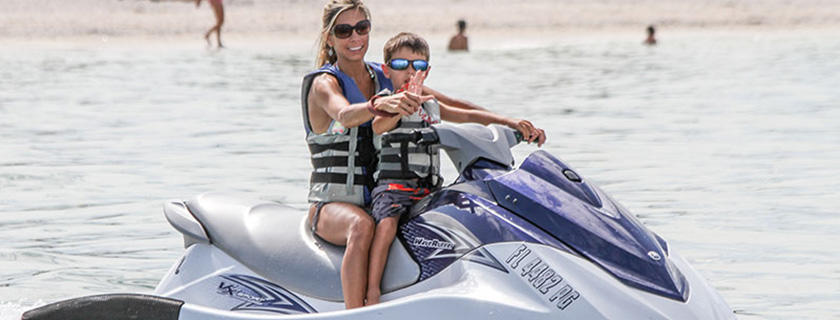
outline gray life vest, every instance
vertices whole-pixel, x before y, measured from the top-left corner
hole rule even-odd
[[[438,146],[418,145],[412,142],[398,142],[384,143],[379,134],[374,137],[374,145],[378,153],[378,162],[377,169],[374,175],[374,179],[418,179],[430,186],[436,186],[441,182],[440,175],[440,163],[439,150]],[[441,121],[439,103],[433,99],[423,103],[421,109],[411,115],[402,117],[396,127],[388,133],[410,133],[416,129],[426,128]],[[388,95],[391,92],[383,92]]]
[[[373,134],[370,121],[355,128],[345,128],[334,119],[325,133],[312,132],[308,114],[308,95],[314,78],[323,73],[329,73],[337,78],[344,95],[351,104],[366,101],[353,80],[334,66],[328,64],[304,77],[301,96],[302,113],[306,132],[306,141],[310,150],[313,169],[310,178],[308,202],[347,202],[363,207],[367,206],[371,199],[370,193],[374,186],[372,174],[375,169],[375,151],[373,147]],[[390,80],[385,78],[378,64],[368,62],[369,70],[373,75],[377,91],[383,88],[391,88]]]

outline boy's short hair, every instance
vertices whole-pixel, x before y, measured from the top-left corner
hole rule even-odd
[[[425,56],[426,60],[429,60],[430,56],[430,51],[428,43],[421,37],[413,33],[405,32],[401,32],[387,41],[384,47],[383,52],[384,59],[386,63],[391,60],[393,54],[403,47],[408,48],[414,52]]]

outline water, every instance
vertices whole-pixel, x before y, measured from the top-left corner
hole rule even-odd
[[[638,36],[557,37],[513,43],[477,39],[470,54],[449,54],[434,45],[429,86],[511,116],[526,117],[547,130],[550,142],[543,148],[571,163],[583,175],[598,184],[665,238],[704,275],[743,319],[840,319],[840,268],[838,199],[840,164],[840,42],[832,31],[801,35],[744,32],[683,35],[663,39],[657,48],[642,47]],[[193,44],[131,42],[4,46],[0,51],[0,240],[0,319],[16,319],[24,309],[74,296],[116,292],[149,292],[182,251],[180,236],[168,226],[161,212],[162,201],[210,191],[232,191],[304,207],[309,165],[301,127],[299,100],[300,78],[312,65],[312,44],[238,43],[231,38],[227,51],[207,51]],[[382,39],[373,39],[369,59],[379,59]],[[537,148],[525,145],[514,149],[519,160]]]

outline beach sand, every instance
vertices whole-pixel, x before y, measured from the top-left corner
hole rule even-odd
[[[573,0],[569,1],[537,0],[522,2],[483,0],[431,0],[418,4],[408,1],[368,0],[376,35],[384,37],[402,31],[412,31],[428,37],[443,37],[455,33],[455,20],[467,19],[469,35],[488,36],[494,35],[544,38],[564,34],[587,32],[632,32],[641,34],[646,26],[652,24],[663,30],[679,30],[747,28],[774,30],[805,28],[821,28],[836,29],[840,24],[840,0],[761,0],[715,0],[693,1],[671,0]],[[111,0],[3,0],[0,18],[0,40],[23,40],[27,41],[90,38],[94,39],[123,37],[165,39],[196,38],[213,24],[213,15],[205,2],[199,10],[189,1]],[[226,0],[226,22],[223,29],[224,35],[282,39],[292,41],[313,39],[318,32],[321,9],[325,1],[306,0]]]

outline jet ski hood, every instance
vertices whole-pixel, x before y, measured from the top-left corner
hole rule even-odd
[[[677,300],[686,301],[688,297],[688,286],[684,277],[669,259],[667,243],[647,229],[629,212],[598,189],[586,181],[560,160],[543,151],[537,151],[527,158],[517,170],[487,180],[488,187],[500,205],[517,214],[564,243],[582,256],[592,261],[626,284],[645,291]]]

